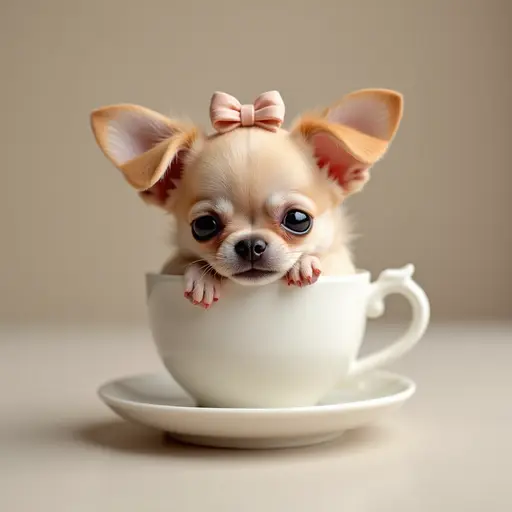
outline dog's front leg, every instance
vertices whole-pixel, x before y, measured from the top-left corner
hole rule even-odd
[[[320,260],[317,256],[307,254],[303,254],[295,264],[288,272],[285,277],[287,281],[288,285],[293,285],[301,287],[313,284],[317,281],[322,272],[322,268]]]

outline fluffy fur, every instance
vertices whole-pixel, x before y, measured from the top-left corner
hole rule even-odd
[[[230,279],[245,285],[262,285],[283,278],[290,284],[302,286],[314,283],[320,275],[341,275],[355,272],[349,246],[350,230],[341,205],[347,196],[360,190],[368,180],[370,167],[384,155],[398,127],[402,114],[402,97],[397,92],[373,89],[354,92],[324,111],[299,118],[290,131],[280,130],[274,133],[257,127],[239,128],[228,133],[207,136],[196,127],[172,120],[145,108],[133,105],[117,105],[96,110],[91,115],[92,126],[98,145],[145,201],[160,207],[173,215],[176,222],[175,244],[176,252],[164,265],[162,272],[183,275],[185,298],[206,308],[220,298],[223,279]],[[296,234],[285,228],[283,220],[288,212],[299,210],[312,220],[308,233]],[[191,227],[197,219],[212,215],[219,231],[206,240],[198,241]],[[261,243],[262,253],[254,257],[241,256],[240,243],[248,241],[252,244]]]

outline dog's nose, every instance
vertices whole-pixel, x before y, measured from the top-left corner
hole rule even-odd
[[[263,239],[257,238],[247,238],[239,241],[235,246],[235,252],[243,259],[247,261],[253,262],[258,260],[261,258],[267,247],[267,243]]]

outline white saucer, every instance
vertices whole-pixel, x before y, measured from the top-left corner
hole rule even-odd
[[[182,442],[215,447],[261,449],[295,447],[315,444],[335,439],[345,431],[366,425],[380,419],[383,414],[397,408],[413,395],[415,388],[414,382],[402,376],[386,372],[372,372],[333,391],[318,406],[280,409],[247,409],[201,408],[166,374],[133,376],[112,381],[101,386],[98,392],[102,400],[115,412],[124,419],[168,432],[170,436]]]

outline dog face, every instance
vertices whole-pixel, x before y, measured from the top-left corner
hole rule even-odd
[[[257,128],[238,129],[203,141],[200,146],[191,150],[184,164],[183,178],[175,198],[166,205],[174,214],[177,220],[177,241],[180,248],[205,261],[219,274],[245,284],[263,284],[282,277],[304,252],[313,252],[321,246],[328,246],[334,227],[334,207],[340,199],[339,188],[320,172],[310,151],[287,131],[274,133]]]
[[[323,113],[301,118],[291,130],[268,131],[257,127],[241,128],[222,134],[206,136],[193,126],[186,126],[140,107],[129,105],[107,107],[93,112],[92,124],[99,145],[146,201],[158,205],[173,214],[177,223],[177,244],[180,251],[193,259],[204,261],[219,274],[243,284],[264,284],[281,278],[303,254],[320,254],[328,250],[340,227],[338,207],[346,196],[361,189],[369,177],[368,170],[385,152],[397,128],[401,115],[401,96],[390,91],[370,90],[354,93]]]

